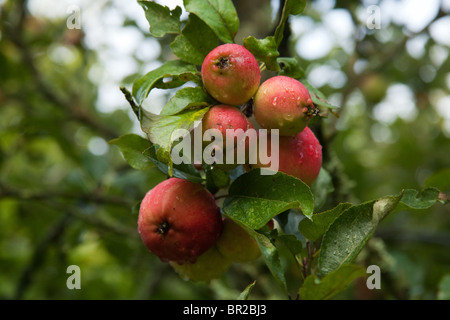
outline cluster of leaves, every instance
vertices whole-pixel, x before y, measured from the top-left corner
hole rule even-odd
[[[228,190],[222,205],[223,213],[243,226],[259,243],[267,266],[284,291],[288,294],[288,286],[283,267],[280,262],[280,247],[286,247],[302,271],[303,281],[298,293],[301,299],[323,299],[331,297],[345,288],[355,279],[365,275],[365,269],[352,263],[374,233],[380,221],[393,212],[406,209],[411,210],[428,208],[437,202],[446,203],[448,199],[440,199],[440,190],[431,187],[420,192],[410,189],[388,196],[358,204],[340,203],[332,209],[320,211],[328,195],[334,190],[329,173],[323,168],[318,179],[311,188],[296,178],[280,173],[270,176],[261,175],[258,169],[245,173],[239,168],[230,172],[225,172],[204,166],[204,172],[200,172],[191,164],[174,165],[169,156],[174,143],[173,132],[178,129],[191,129],[216,102],[204,90],[198,69],[205,56],[220,43],[232,43],[239,27],[239,20],[231,0],[204,1],[200,0],[185,0],[184,5],[189,14],[188,22],[180,21],[181,8],[170,9],[151,1],[138,1],[143,8],[150,25],[150,32],[155,37],[162,37],[169,33],[177,35],[169,46],[178,59],[168,61],[135,81],[131,93],[122,88],[148,139],[132,134],[125,135],[110,142],[119,147],[125,158],[133,168],[141,170],[156,166],[165,174],[205,184],[211,191]],[[243,39],[244,45],[268,70],[298,79],[304,83],[310,91],[314,102],[321,110],[321,116],[337,108],[327,102],[324,95],[305,80],[303,70],[294,57],[279,57],[278,47],[282,41],[284,28],[289,16],[303,13],[306,1],[287,0],[282,11],[280,22],[273,35],[260,39],[250,36]],[[153,88],[164,89],[180,88],[156,116],[142,106]],[[274,217],[282,228],[270,231],[264,226]],[[195,86],[183,86],[192,82]]]
[[[170,46],[173,52],[179,59],[166,61],[163,65],[149,72],[134,82],[131,94],[124,88],[127,98],[140,122],[142,130],[147,134],[151,142],[158,147],[156,151],[157,160],[167,164],[171,174],[173,169],[170,152],[174,142],[172,133],[178,129],[192,129],[195,122],[200,120],[213,104],[218,104],[203,88],[199,69],[206,55],[220,43],[233,43],[235,35],[239,28],[239,20],[235,8],[230,0],[224,1],[196,1],[190,0],[183,3],[189,14],[188,22],[180,22],[181,8],[177,7],[172,10],[153,1],[138,1],[143,8],[150,25],[151,36],[162,37],[168,34],[175,34],[176,36]],[[323,94],[308,83],[304,78],[304,73],[295,58],[279,57],[278,47],[282,41],[284,27],[289,16],[300,14],[305,6],[306,1],[286,1],[282,12],[282,16],[274,35],[261,39],[257,39],[251,36],[244,38],[244,46],[269,70],[301,80],[311,91],[314,103],[322,110],[322,117],[326,114],[327,110],[336,108],[325,100]],[[170,89],[179,88],[158,115],[146,111],[143,104],[153,88],[164,89]]]

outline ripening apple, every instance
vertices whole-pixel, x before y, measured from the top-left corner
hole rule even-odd
[[[364,77],[363,78],[359,86],[363,94],[367,100],[373,103],[377,103],[381,101],[385,96],[390,83],[383,75],[377,73],[375,74],[370,74]]]
[[[267,129],[279,129],[280,136],[295,136],[300,132],[308,125],[314,106],[308,89],[299,81],[290,77],[284,76],[274,76],[263,82],[255,95],[253,107],[255,119],[262,128]]]
[[[246,262],[250,262],[261,256],[261,252],[258,244],[252,236],[238,224],[229,218],[225,217],[223,221],[224,223],[222,234],[216,242],[216,246],[220,253],[226,258],[234,262],[238,262],[242,263]]]
[[[202,281],[208,282],[211,280],[218,278],[229,269],[232,263],[229,259],[227,259],[220,253],[215,245],[214,245],[204,253],[198,257],[196,261],[193,263],[188,262],[181,264],[171,261],[169,263],[182,279],[189,280],[197,282]]]
[[[310,186],[318,178],[322,164],[322,146],[314,134],[307,126],[303,131],[294,136],[279,136],[279,159],[278,170],[284,173],[295,177],[301,180]],[[270,167],[270,164],[263,164],[258,160],[257,164],[248,165],[248,169]],[[269,134],[267,138],[267,152],[270,157],[276,156],[271,154],[271,138]]]
[[[214,197],[209,191],[200,184],[178,178],[169,178],[148,191],[141,203],[138,220],[138,231],[145,246],[163,261],[175,261],[180,263],[193,262],[202,254],[212,247],[221,234],[223,226],[222,218],[219,207],[216,205]]]
[[[213,98],[222,103],[235,106],[243,104],[251,99],[259,87],[261,78],[261,74],[258,63],[254,55],[243,46],[236,44],[223,44],[212,50],[205,58],[201,68],[201,72],[203,84],[206,90]]]
[[[213,147],[216,145],[222,153],[221,162],[214,165],[224,170],[232,169],[245,162],[248,157],[248,145],[249,141],[244,134],[250,129],[254,129],[248,118],[237,107],[226,105],[217,105],[210,108],[203,118],[202,121],[202,127],[203,137],[205,140],[205,132],[210,129],[216,129],[222,140],[222,145],[213,137],[210,138],[214,141],[204,141],[204,147],[208,149],[208,145],[212,146],[206,153],[218,151]],[[227,154],[232,153],[232,163],[227,163]],[[238,152],[245,152],[243,159],[239,162]],[[219,158],[219,154],[218,153],[214,155]],[[243,134],[239,136],[239,130]],[[227,135],[231,135],[229,139],[227,139]]]

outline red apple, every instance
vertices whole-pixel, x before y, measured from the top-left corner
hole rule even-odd
[[[195,262],[198,257],[212,247],[221,234],[223,225],[221,214],[212,194],[200,184],[194,183],[184,179],[176,178],[171,178],[162,182],[148,192],[141,203],[138,220],[138,230],[142,240],[150,252],[154,253],[163,261],[175,261],[179,263]]]
[[[223,44],[212,50],[204,59],[201,69],[202,79],[204,86],[207,91],[213,98],[222,103],[237,106],[249,101],[253,96],[257,90],[261,79],[261,74],[258,63],[256,59],[251,52],[247,50],[244,46],[236,44]]]
[[[294,136],[303,130],[307,125],[311,117],[311,111],[314,106],[309,92],[305,86],[297,80],[286,76],[275,76],[262,83],[255,95],[253,107],[255,119],[264,129],[279,129],[280,136]]]
[[[279,165],[278,170],[284,173],[295,177],[301,180],[310,186],[318,177],[322,164],[322,147],[318,140],[308,126],[303,131],[294,136],[279,136]],[[267,138],[268,143],[267,150],[268,156],[271,156],[271,138],[269,135]],[[261,168],[270,166],[270,163],[265,165],[261,164],[258,160],[258,163],[250,166],[250,168],[260,167]]]
[[[223,144],[217,146],[222,150],[223,154],[222,164],[216,164],[216,166],[225,170],[234,168],[243,163],[239,163],[239,158],[236,156],[239,150],[245,152],[245,161],[248,157],[248,146],[249,140],[244,135],[240,139],[237,134],[233,141],[232,145],[227,144],[227,132],[235,134],[237,130],[241,129],[244,134],[249,129],[254,129],[251,123],[248,119],[237,107],[226,105],[215,105],[204,115],[202,122],[202,130],[203,134],[210,129],[216,129],[222,138]],[[233,163],[226,163],[226,156],[229,152],[233,153]],[[204,146],[206,147],[212,143],[211,141],[204,141]],[[244,148],[240,148],[241,144]]]

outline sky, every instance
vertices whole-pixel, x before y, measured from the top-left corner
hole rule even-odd
[[[52,19],[67,19],[73,12],[73,8],[79,8],[81,15],[81,27],[86,35],[85,43],[90,48],[98,52],[101,62],[89,71],[89,78],[100,86],[96,106],[99,111],[107,113],[119,109],[130,110],[118,89],[124,77],[136,73],[143,74],[159,66],[160,62],[154,60],[161,54],[161,47],[156,40],[144,37],[142,32],[132,26],[124,27],[122,25],[126,18],[134,20],[142,31],[148,32],[148,24],[143,11],[136,1],[112,0],[29,0],[29,9],[34,16]],[[317,23],[307,16],[292,17],[291,22],[293,37],[297,40],[296,51],[303,58],[312,62],[312,67],[308,68],[308,80],[315,86],[329,85],[337,90],[345,85],[347,77],[340,69],[339,62],[331,60],[326,65],[314,65],[314,60],[326,56],[329,51],[337,46],[349,53],[353,51],[353,39],[355,26],[347,11],[340,9],[334,9],[334,0],[319,0],[312,4],[322,15],[322,23]],[[385,27],[391,23],[401,24],[412,34],[419,32],[435,17],[441,0],[429,0],[425,2],[421,0],[384,0],[376,1],[364,0],[364,6],[357,13],[359,24],[363,26],[379,17],[380,29],[376,29],[376,35],[380,41],[387,41],[392,36]],[[375,108],[374,117],[383,124],[388,125],[398,117],[413,119],[416,114],[414,96],[409,87],[402,84],[393,84],[384,100]],[[438,44],[430,51],[432,64],[423,67],[420,75],[423,81],[430,81],[441,63],[447,58],[450,45],[450,15],[440,19],[431,25],[430,34]],[[450,98],[448,94],[450,87],[450,71],[446,90],[435,92],[432,100],[435,108],[445,118],[444,125],[445,132],[450,138]],[[56,63],[69,64],[75,57],[70,49],[61,46],[49,48],[49,55]],[[419,58],[424,54],[423,45],[428,39],[423,36],[412,36],[405,47],[412,57]],[[152,90],[152,106],[164,104],[165,98],[161,91]],[[158,0],[157,2],[172,9],[178,6],[182,7],[182,0]],[[358,61],[356,73],[364,69],[365,61]],[[450,0],[442,0],[444,9],[450,11]],[[133,55],[146,62],[141,69]],[[377,12],[369,10],[374,3],[378,3]],[[272,1],[272,6],[275,10],[277,1]],[[397,97],[398,92],[402,93],[400,102]],[[188,16],[183,8],[183,18]],[[392,105],[400,106],[393,110]],[[137,125],[134,131],[140,131]]]

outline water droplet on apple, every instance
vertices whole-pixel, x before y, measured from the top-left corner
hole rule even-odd
[[[272,103],[275,108],[277,105],[277,101],[278,97],[276,97],[273,99],[273,103]]]
[[[303,161],[304,156],[303,152],[299,151],[301,152],[298,152],[298,161],[297,161],[300,165]]]
[[[294,94],[294,89],[289,87],[287,87],[286,89],[285,87],[285,92],[289,94]]]

